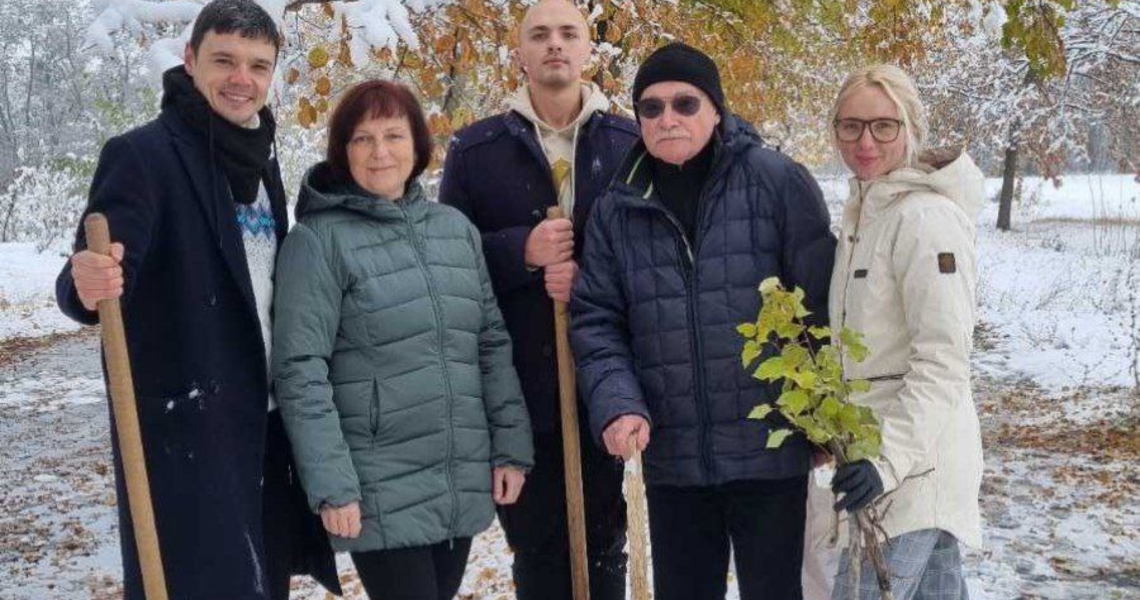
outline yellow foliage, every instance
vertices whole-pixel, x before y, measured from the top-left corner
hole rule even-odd
[[[324,47],[318,46],[311,50],[308,55],[308,62],[311,68],[316,69],[325,67],[328,63],[329,59],[329,55],[327,51]]]
[[[791,148],[798,160],[816,164],[831,155],[823,121],[842,78],[854,68],[872,62],[893,62],[909,68],[923,68],[928,49],[950,34],[943,21],[945,5],[963,5],[971,0],[947,0],[946,4],[882,0],[577,0],[584,12],[596,14],[590,25],[595,43],[612,45],[618,52],[596,53],[588,76],[626,110],[630,106],[629,85],[637,64],[660,45],[676,39],[703,49],[717,62],[730,109],[757,126],[762,135]],[[429,124],[441,147],[455,129],[498,110],[504,98],[520,85],[520,73],[509,51],[517,44],[518,24],[529,3],[518,0],[457,0],[433,10],[410,14],[420,45],[416,51],[401,43],[397,52],[385,47],[370,51],[372,65],[354,65],[347,45],[352,33],[326,2],[306,13],[310,21],[328,27],[323,38],[307,55],[309,74],[290,70],[286,82],[315,81],[313,102],[330,95],[334,81],[342,89],[367,73],[385,72],[414,88],[425,105],[436,112]],[[1028,16],[1019,22],[1026,31],[1030,52],[1056,62],[1043,29],[1049,21]],[[301,123],[315,123],[318,109],[307,103],[308,109],[297,106]],[[329,60],[334,43],[337,60]]]

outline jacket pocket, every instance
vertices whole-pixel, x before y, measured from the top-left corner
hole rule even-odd
[[[221,388],[212,381],[203,384],[195,381],[175,392],[168,394],[136,394],[136,402],[140,427],[145,431],[149,439],[161,445],[163,454],[178,455],[185,459],[192,459],[205,440],[212,439],[211,423],[222,416],[216,409],[220,405],[214,397]]]
[[[372,444],[374,447],[379,433],[380,419],[380,403],[379,384],[376,378],[372,378],[371,395],[369,402],[369,428]]]

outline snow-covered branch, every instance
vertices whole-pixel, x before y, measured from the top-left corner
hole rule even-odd
[[[149,43],[148,68],[150,77],[156,81],[162,71],[181,62],[182,51],[189,38],[193,22],[205,4],[205,0],[102,0],[97,8],[97,14],[87,29],[87,44],[109,53],[117,43]],[[330,7],[338,18],[342,17],[352,34],[349,47],[355,61],[365,61],[370,50],[382,48],[395,49],[401,42],[414,49],[419,48],[419,39],[411,23],[410,13],[431,10],[446,4],[449,0],[255,0],[273,17],[282,28],[287,41],[294,39],[294,33],[289,28],[294,21],[284,19],[286,12],[300,11],[310,5],[324,4]],[[173,36],[159,37],[154,34],[157,26],[171,26],[180,33]],[[130,41],[123,41],[117,35],[125,33]]]

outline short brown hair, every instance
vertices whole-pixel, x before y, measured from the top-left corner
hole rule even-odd
[[[332,114],[329,124],[328,142],[326,159],[336,176],[346,181],[352,180],[349,168],[347,147],[356,126],[368,119],[404,116],[408,118],[413,140],[415,155],[415,162],[408,181],[416,179],[428,166],[432,157],[432,140],[421,105],[411,90],[402,84],[385,80],[371,80],[356,85],[344,93]]]

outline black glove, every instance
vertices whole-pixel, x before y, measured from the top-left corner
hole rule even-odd
[[[868,505],[882,494],[884,490],[883,482],[875,467],[866,459],[843,465],[839,467],[832,481],[832,490],[837,496],[844,494],[842,498],[833,506],[836,511],[845,510],[851,513],[857,512]]]

